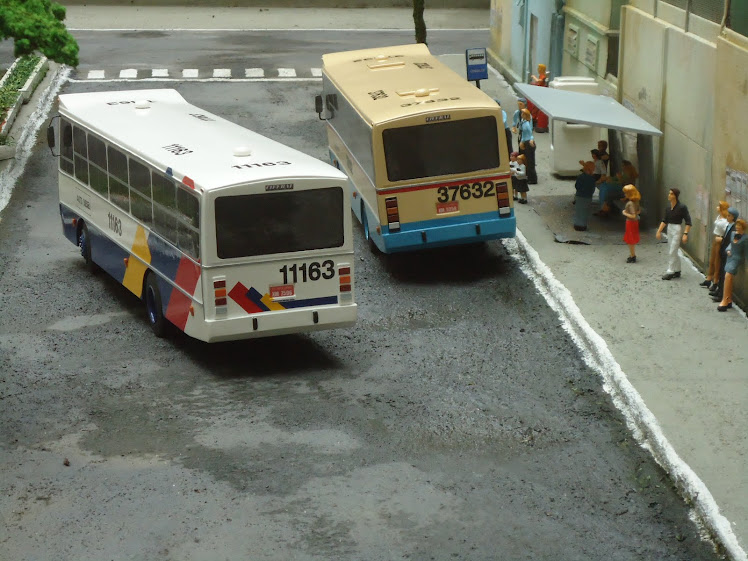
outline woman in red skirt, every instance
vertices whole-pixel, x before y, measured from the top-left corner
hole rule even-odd
[[[640,202],[641,198],[640,194],[634,185],[630,184],[623,187],[623,193],[627,200],[625,207],[622,213],[626,219],[624,238],[624,242],[628,245],[630,253],[627,263],[636,263],[635,245],[640,242],[639,228]]]

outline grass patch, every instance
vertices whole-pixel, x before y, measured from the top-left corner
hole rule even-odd
[[[5,76],[5,80],[0,88],[0,123],[4,122],[8,112],[15,104],[19,96],[19,91],[25,84],[32,74],[34,69],[41,59],[38,55],[27,55],[18,59],[9,74]],[[0,137],[0,144],[5,144],[7,139]]]

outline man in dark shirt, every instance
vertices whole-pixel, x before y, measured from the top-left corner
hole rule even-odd
[[[660,241],[663,230],[667,227],[668,244],[669,248],[668,267],[666,272],[662,277],[663,281],[681,277],[681,266],[678,251],[681,242],[686,244],[691,226],[691,219],[687,206],[679,202],[680,189],[674,188],[668,192],[668,204],[666,208],[665,215],[656,233],[656,238]],[[681,225],[685,221],[685,228]]]

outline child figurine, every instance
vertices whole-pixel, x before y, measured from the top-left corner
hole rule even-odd
[[[706,277],[704,281],[699,284],[706,288],[717,285],[718,281],[720,266],[720,258],[719,251],[722,239],[725,234],[728,223],[727,219],[729,204],[725,201],[719,201],[718,206],[718,212],[713,225],[713,236],[710,254],[709,265]]]
[[[725,274],[723,296],[722,300],[718,306],[718,311],[723,312],[732,307],[732,295],[733,279],[745,262],[748,251],[748,238],[745,234],[748,224],[745,219],[739,219],[735,221],[735,234],[727,251],[727,259],[725,265]]]
[[[630,255],[627,259],[627,263],[636,263],[636,259],[635,246],[640,242],[639,228],[640,202],[641,198],[640,194],[634,185],[630,184],[623,187],[623,193],[627,200],[625,207],[622,213],[626,219],[624,236],[623,240],[629,246]]]
[[[517,164],[515,176],[516,178],[516,191],[520,196],[518,203],[522,204],[527,204],[527,193],[529,190],[526,167],[526,157],[521,154],[516,157]]]
[[[518,167],[518,153],[513,151],[510,155],[510,170],[512,186],[513,194],[513,200],[516,201],[518,200],[517,193],[517,185],[518,181],[516,176]]]

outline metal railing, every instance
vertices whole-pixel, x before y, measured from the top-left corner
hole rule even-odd
[[[744,0],[659,0],[657,2],[674,6],[686,12],[686,18],[685,31],[689,30],[691,16],[696,16],[720,25],[724,23],[726,27],[744,35],[748,36],[748,8]]]

